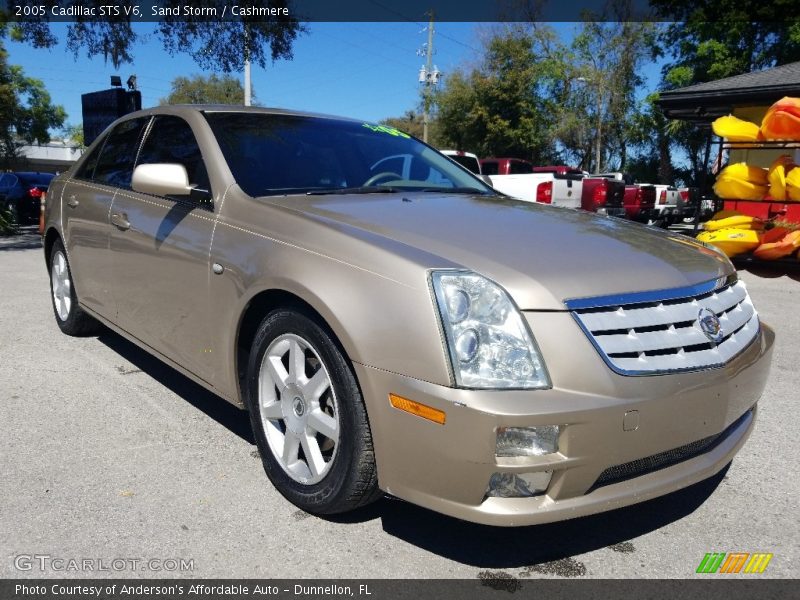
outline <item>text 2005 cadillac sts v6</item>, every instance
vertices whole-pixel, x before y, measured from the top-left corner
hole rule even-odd
[[[70,171],[53,181],[47,198],[45,244],[56,321],[65,334],[86,334],[100,321],[232,403],[247,407],[267,475],[284,496],[306,511],[322,515],[358,508],[385,492],[458,518],[496,525],[532,524],[586,515],[646,500],[707,478],[728,464],[751,432],[770,363],[774,333],[759,320],[742,282],[725,256],[692,240],[606,217],[512,200],[496,193],[453,161],[396,129],[350,120],[266,109],[197,106],[158,108],[128,115],[109,127]]]

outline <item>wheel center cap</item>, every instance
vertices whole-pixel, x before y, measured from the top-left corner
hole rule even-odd
[[[299,397],[295,397],[292,402],[292,406],[294,414],[298,417],[302,417],[305,412],[305,404],[302,398]]]

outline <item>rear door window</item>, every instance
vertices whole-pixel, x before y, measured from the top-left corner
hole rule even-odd
[[[498,162],[485,162],[481,164],[483,172],[483,174],[488,175],[497,175],[499,171]]]
[[[509,170],[509,174],[520,174],[531,173],[532,171],[531,165],[523,162],[514,161],[510,161]]]
[[[127,120],[117,125],[109,135],[100,155],[94,170],[93,181],[107,185],[129,189],[134,165],[144,129],[149,121],[149,117]]]

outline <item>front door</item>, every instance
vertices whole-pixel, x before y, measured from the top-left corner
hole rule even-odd
[[[213,210],[203,207],[188,197],[160,197],[121,188],[115,197],[111,212],[111,252],[114,269],[114,291],[118,314],[117,321],[121,327],[148,345],[203,379],[208,379],[209,352],[208,303],[208,289],[211,272],[209,253],[215,217]],[[153,121],[139,153],[137,164],[164,163],[179,163],[186,167],[191,182],[209,190],[207,174],[200,151],[190,127],[182,118],[171,116],[156,116]]]

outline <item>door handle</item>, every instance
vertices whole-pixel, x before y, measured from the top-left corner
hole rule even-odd
[[[130,228],[130,223],[127,219],[127,215],[121,214],[113,213],[111,217],[111,223],[121,230],[126,230]]]
[[[67,201],[67,205],[72,208],[76,208],[79,204],[79,202],[76,197],[75,195],[71,195]]]

